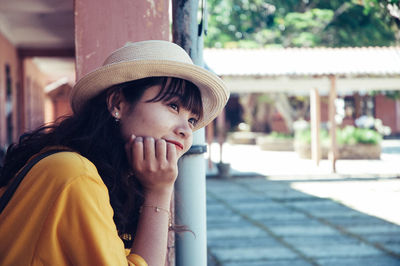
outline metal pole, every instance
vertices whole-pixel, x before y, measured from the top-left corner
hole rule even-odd
[[[191,154],[183,156],[179,163],[179,175],[176,183],[175,206],[176,223],[187,226],[193,233],[187,232],[177,234],[175,239],[176,255],[176,266],[183,266],[187,265],[196,266],[207,266],[207,249],[206,226],[206,213],[205,172],[205,162],[203,154]],[[194,146],[198,146],[204,143],[204,128],[195,134]]]
[[[185,225],[194,233],[186,232],[176,234],[175,242],[176,252],[176,266],[207,266],[207,260],[206,217],[206,195],[205,174],[206,176],[204,154],[206,150],[204,129],[199,129],[194,135],[193,145],[189,151],[179,160],[179,175],[175,187],[175,220],[176,224]],[[203,45],[203,27],[206,21],[202,18],[200,26],[197,21],[198,7],[198,0],[173,0],[173,40],[187,51],[196,65],[204,66],[202,53]],[[205,13],[205,0],[202,0],[202,5],[203,16]]]

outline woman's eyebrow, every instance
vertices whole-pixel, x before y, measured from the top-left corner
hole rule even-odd
[[[186,110],[191,112],[191,113],[195,119],[200,120],[201,116],[198,112],[195,111],[195,108],[190,108],[192,107],[188,105],[190,104],[185,104],[184,97],[183,95],[179,94],[171,94],[163,100],[164,102],[169,103],[174,101]]]
[[[184,103],[183,96],[178,94],[174,94],[172,95],[172,94],[170,95],[166,97],[165,96],[165,101],[176,101],[180,104],[183,104]]]

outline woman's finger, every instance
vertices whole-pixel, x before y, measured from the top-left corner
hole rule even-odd
[[[175,145],[171,143],[167,143],[167,160],[171,163],[177,163],[177,152],[176,147]]]
[[[135,169],[140,169],[144,159],[144,155],[143,138],[141,137],[136,137],[134,140],[132,147],[132,167]]]
[[[153,159],[155,159],[155,142],[154,138],[150,137],[145,137],[143,141],[143,149],[144,155],[143,159],[147,161],[149,161]]]
[[[128,162],[131,163],[132,161],[132,149],[133,143],[136,137],[136,136],[132,134],[129,140],[125,145],[125,149],[127,156]]]
[[[155,145],[155,155],[158,161],[162,160],[166,160],[167,142],[163,139],[157,139]]]

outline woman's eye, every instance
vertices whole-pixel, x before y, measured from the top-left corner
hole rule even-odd
[[[179,111],[179,106],[177,104],[171,103],[168,105],[173,109],[177,111]]]
[[[198,120],[194,118],[191,118],[188,120],[189,122],[193,127],[196,126],[196,125],[198,121]]]

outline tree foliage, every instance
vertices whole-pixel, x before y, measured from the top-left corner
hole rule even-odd
[[[276,46],[283,47],[311,47],[320,46],[333,47],[356,46],[381,46],[398,44],[400,39],[398,32],[400,24],[399,0],[353,0],[349,1],[339,0],[279,0],[208,0],[209,17],[208,22],[208,34],[205,39],[205,46],[210,47],[238,47],[247,48]]]

